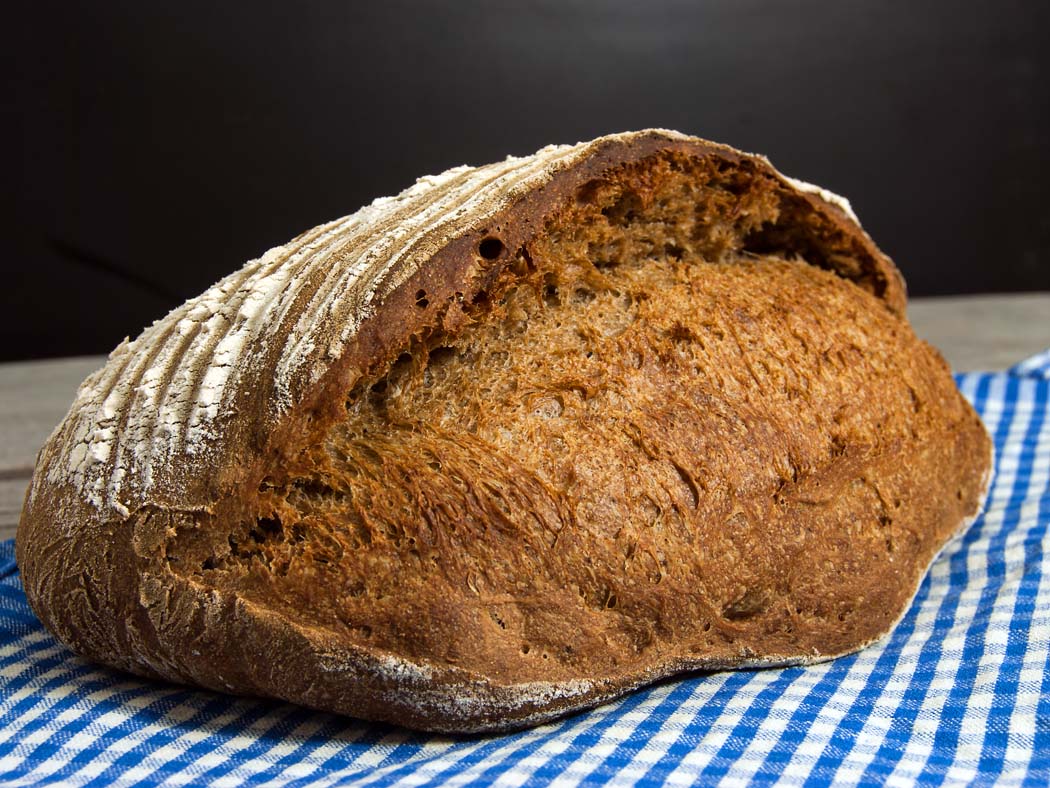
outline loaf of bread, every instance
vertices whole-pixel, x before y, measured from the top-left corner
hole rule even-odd
[[[436,731],[489,731],[526,726],[594,705],[679,671],[806,664],[853,652],[890,631],[939,550],[976,516],[990,479],[990,441],[937,352],[915,337],[906,319],[903,279],[863,231],[844,199],[779,174],[764,158],[676,133],[652,130],[606,137],[477,168],[457,167],[271,250],[123,344],[80,388],[72,409],[41,451],[17,536],[17,554],[30,604],[48,628],[80,655],[132,673]]]

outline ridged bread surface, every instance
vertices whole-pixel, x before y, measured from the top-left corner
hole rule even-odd
[[[48,483],[68,484],[104,518],[123,519],[148,501],[151,493],[163,485],[165,497],[179,497],[187,479],[217,466],[230,416],[229,395],[264,362],[272,368],[273,388],[267,420],[275,423],[321,377],[383,297],[415,273],[424,262],[451,239],[481,225],[557,173],[583,159],[601,144],[654,134],[650,131],[610,136],[575,145],[548,146],[530,157],[514,157],[482,167],[461,166],[421,179],[398,196],[378,199],[355,213],[314,228],[285,245],[274,248],[147,328],[136,340],[123,342],[110,356],[107,364],[81,384],[67,419],[45,449]],[[691,139],[674,131],[657,131],[670,139]],[[829,196],[848,212],[848,205],[840,198]],[[817,191],[816,187],[794,182],[800,189]],[[276,363],[268,361],[279,346]]]

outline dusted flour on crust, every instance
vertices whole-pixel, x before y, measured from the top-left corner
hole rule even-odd
[[[779,174],[765,159],[667,130],[607,136],[477,168],[456,167],[272,249],[114,350],[107,364],[82,384],[72,408],[40,454],[18,534],[18,558],[31,605],[48,627],[81,654],[131,672],[434,730],[506,730],[585,708],[682,670],[805,664],[857,650],[892,628],[940,547],[976,515],[990,478],[989,440],[938,355],[910,332],[900,274],[861,229],[846,199]]]
[[[229,404],[228,389],[277,352],[269,419],[279,419],[301,395],[302,386],[316,383],[382,297],[408,278],[441,246],[506,207],[532,188],[587,155],[593,144],[550,146],[530,157],[516,158],[478,168],[463,166],[422,178],[395,198],[381,198],[352,215],[317,227],[284,246],[274,248],[151,326],[133,342],[125,342],[112,353],[108,364],[81,386],[62,435],[65,462],[49,467],[49,483],[70,482],[96,508],[126,517],[158,483],[180,484],[184,454],[207,463],[224,436],[223,406]]]

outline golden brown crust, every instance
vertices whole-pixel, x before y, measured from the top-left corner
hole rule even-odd
[[[31,605],[48,627],[80,653],[126,670],[233,692],[274,696],[320,708],[435,730],[491,730],[518,727],[591,705],[680,670],[814,661],[854,650],[885,633],[902,613],[935,552],[978,510],[988,481],[990,444],[978,420],[954,388],[943,360],[913,337],[904,319],[905,295],[900,274],[840,205],[783,178],[763,159],[681,135],[659,131],[613,137],[520,160],[537,168],[508,191],[473,206],[459,222],[418,233],[403,251],[369,259],[347,288],[353,298],[331,301],[313,319],[325,328],[301,335],[297,323],[332,280],[361,262],[337,242],[313,263],[289,248],[268,262],[267,279],[242,278],[216,292],[217,303],[239,298],[238,282],[255,282],[223,320],[235,329],[210,340],[205,330],[215,314],[192,302],[115,356],[86,386],[80,401],[43,450],[18,533],[18,557]],[[775,217],[750,234],[747,255],[803,259],[835,276],[787,263],[733,268],[734,283],[773,297],[775,289],[796,288],[819,325],[845,325],[836,342],[845,347],[850,324],[865,325],[854,369],[829,367],[839,386],[828,403],[849,406],[845,385],[883,374],[865,395],[865,414],[890,407],[914,389],[914,412],[898,422],[916,433],[879,447],[845,439],[835,460],[787,485],[777,518],[814,534],[790,579],[794,594],[816,607],[822,594],[852,601],[859,614],[836,626],[831,602],[809,628],[797,618],[787,631],[772,618],[771,591],[752,592],[748,583],[723,583],[705,596],[722,600],[716,631],[737,630],[735,641],[703,645],[684,640],[698,613],[676,623],[669,610],[687,589],[672,571],[666,587],[645,592],[667,632],[639,659],[611,659],[589,644],[582,659],[538,669],[503,651],[498,638],[457,660],[440,649],[381,648],[313,619],[306,603],[300,615],[199,568],[213,558],[213,550],[190,572],[182,565],[214,535],[259,518],[264,487],[302,462],[304,447],[322,446],[346,415],[346,393],[385,374],[393,360],[415,341],[458,336],[491,313],[471,306],[483,294],[506,292],[513,266],[539,251],[557,221],[578,223],[572,208],[627,175],[641,194],[661,171],[698,162],[745,183],[760,182],[775,201]],[[899,516],[898,529],[912,535],[897,558],[861,552],[849,536],[851,520],[870,516]],[[469,639],[476,611],[465,603],[455,615],[417,595],[403,601],[405,610],[424,610],[438,637]],[[211,351],[193,358],[194,410],[164,409],[163,392],[177,391],[183,365],[154,363],[168,352],[190,358],[197,344]],[[379,206],[369,220],[391,236],[413,221],[405,203]],[[588,626],[591,614],[553,595],[545,601],[572,626]],[[737,544],[754,567],[768,566],[778,556],[759,540]],[[164,449],[121,465],[125,434]],[[781,427],[756,444],[763,463],[776,455],[766,450],[793,429],[780,410]],[[166,413],[183,413],[181,441],[163,441]],[[750,317],[780,336],[789,324],[764,312]],[[434,217],[456,214],[438,199],[454,178],[435,185]],[[467,187],[500,175],[477,170],[457,176]],[[723,307],[734,320],[741,308],[727,289]],[[290,292],[284,302],[272,295],[274,278]],[[319,230],[302,235],[299,249],[324,237]],[[749,472],[742,465],[721,475],[741,479]],[[236,343],[236,327],[259,325]],[[326,325],[345,308],[354,319]],[[235,376],[213,373],[234,360]],[[752,424],[769,424],[770,415],[757,412]],[[822,510],[814,501],[846,501]],[[361,234],[350,220],[339,232]],[[808,293],[834,293],[826,303]],[[540,558],[554,568],[560,556]],[[86,453],[98,461],[76,463]]]

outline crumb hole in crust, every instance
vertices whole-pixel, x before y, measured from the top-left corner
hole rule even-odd
[[[283,533],[283,527],[279,518],[262,517],[257,520],[257,527],[250,530],[249,534],[254,541],[258,543],[262,543]]]
[[[478,254],[483,258],[487,260],[495,260],[501,256],[505,249],[503,242],[498,238],[490,236],[483,239],[478,246]]]
[[[590,289],[581,287],[574,290],[572,297],[572,303],[577,304],[585,304],[594,301],[596,297],[595,293]]]
[[[576,194],[576,198],[578,202],[586,204],[595,202],[601,189],[607,183],[597,179],[592,179],[578,188]]]
[[[457,354],[457,350],[453,347],[449,346],[438,346],[429,350],[427,357],[427,363],[428,367],[440,366],[447,363],[455,358]]]
[[[506,630],[507,628],[505,621],[495,612],[490,610],[489,615],[493,622],[497,624],[501,629]]]
[[[631,224],[635,219],[642,206],[642,200],[638,194],[630,190],[624,190],[613,204],[604,208],[600,211],[607,219],[610,225],[623,227]]]
[[[555,308],[560,306],[560,301],[557,286],[549,283],[544,289],[544,293],[543,295],[545,304],[550,308]]]
[[[425,308],[429,305],[429,301],[427,298],[427,291],[424,289],[419,289],[416,294],[416,306],[420,308]]]

